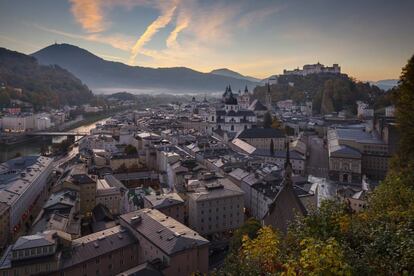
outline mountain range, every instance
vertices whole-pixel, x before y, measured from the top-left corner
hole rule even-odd
[[[368,82],[372,85],[375,85],[384,90],[388,90],[393,88],[394,87],[398,85],[398,79],[389,79],[385,80],[374,81]]]
[[[210,73],[212,74],[230,77],[243,80],[247,80],[253,82],[261,82],[261,80],[260,79],[249,76],[245,76],[239,73],[226,68],[221,68],[223,69],[216,69],[211,71]]]
[[[196,92],[222,92],[227,85],[231,85],[234,91],[242,89],[247,85],[248,89],[252,89],[258,84],[253,78],[245,77],[235,72],[230,75],[230,70],[225,74],[223,70],[213,73],[203,73],[184,67],[160,68],[154,68],[135,66],[131,66],[118,62],[108,61],[99,57],[84,49],[68,44],[53,44],[32,54],[37,59],[40,64],[49,65],[55,64],[68,70],[84,82],[94,93],[109,93],[123,91],[138,92],[167,92],[178,93],[183,92],[187,93]]]
[[[39,65],[37,60],[33,57],[3,48],[0,48],[0,82],[3,86],[0,90],[0,106],[9,106],[11,100],[18,100],[30,103],[36,108],[51,107],[57,107],[68,104],[73,105],[88,103],[94,96],[87,86],[71,73],[57,65]],[[21,90],[14,90],[18,88]]]

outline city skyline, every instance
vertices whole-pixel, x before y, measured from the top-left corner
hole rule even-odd
[[[204,72],[220,68],[228,68],[249,76],[263,78],[282,73],[284,69],[293,69],[306,64],[320,62],[328,66],[339,62],[343,72],[360,80],[375,80],[398,78],[403,66],[414,51],[414,37],[409,35],[414,26],[410,12],[414,6],[411,1],[399,1],[392,3],[385,1],[349,1],[345,3],[333,1],[237,1],[207,1],[185,0],[163,1],[130,0],[56,1],[45,0],[34,2],[17,1],[1,3],[0,32],[0,46],[28,54],[32,53],[55,42],[74,44],[108,60],[118,61],[132,65],[151,67],[168,67],[183,66]]]

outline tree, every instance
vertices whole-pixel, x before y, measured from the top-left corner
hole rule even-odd
[[[122,163],[118,168],[116,171],[118,173],[127,173],[128,171],[128,169],[125,163]]]
[[[271,123],[271,128],[278,129],[282,129],[283,126],[281,121],[276,117],[273,117],[272,124]]]
[[[270,144],[270,154],[273,156],[275,152],[274,144],[273,139],[271,139]]]
[[[250,239],[256,238],[257,234],[257,233],[261,227],[261,223],[257,220],[253,218],[248,218],[242,226],[235,231],[231,240],[230,245],[230,249],[233,251],[238,251],[241,246],[243,236],[247,235]]]
[[[407,65],[403,68],[398,88],[395,94],[396,116],[400,137],[398,154],[394,161],[393,169],[400,171],[414,171],[414,114],[413,110],[414,104],[414,56],[412,56]]]
[[[294,255],[289,256],[290,260],[285,265],[285,272],[281,275],[347,275],[351,275],[351,270],[349,265],[345,261],[344,255],[338,242],[334,238],[330,238],[326,241],[322,241],[311,238],[306,238],[300,242],[301,251],[298,258]]]
[[[267,112],[264,114],[263,123],[263,127],[266,128],[270,128],[272,124],[272,117],[270,113],[271,112]]]
[[[124,150],[125,154],[130,155],[132,155],[137,154],[137,150],[134,146],[130,145],[127,145]]]
[[[279,255],[279,246],[280,242],[279,239],[278,234],[269,227],[265,226],[258,231],[258,236],[254,239],[250,239],[246,234],[243,238],[242,243],[242,247],[240,252],[240,256],[243,263],[252,270],[256,270],[260,274],[274,273],[280,264]]]

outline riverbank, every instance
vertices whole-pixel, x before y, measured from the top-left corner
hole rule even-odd
[[[25,156],[26,155],[40,154],[42,147],[48,146],[48,147],[52,145],[52,137],[34,137],[34,138],[21,143],[10,145],[0,145],[0,163],[4,162],[13,158],[19,155]],[[94,128],[96,123],[105,120],[109,118],[116,113],[109,114],[107,113],[102,113],[100,114],[94,114],[85,118],[77,123],[70,126],[71,127],[64,130],[65,131],[75,131],[81,127],[83,132],[89,132],[90,129]]]

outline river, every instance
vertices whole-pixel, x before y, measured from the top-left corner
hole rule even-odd
[[[40,154],[41,146],[44,145],[52,145],[52,140],[49,136],[44,138],[40,138],[36,139],[23,143],[15,145],[0,145],[0,163],[4,162],[13,158],[18,154],[20,154],[23,156],[27,155]],[[92,123],[88,124],[69,130],[68,132],[75,131],[84,132],[88,132],[95,127],[96,124],[105,122],[108,118]],[[55,137],[55,141],[59,139],[59,137]],[[79,136],[75,138],[80,138]]]

